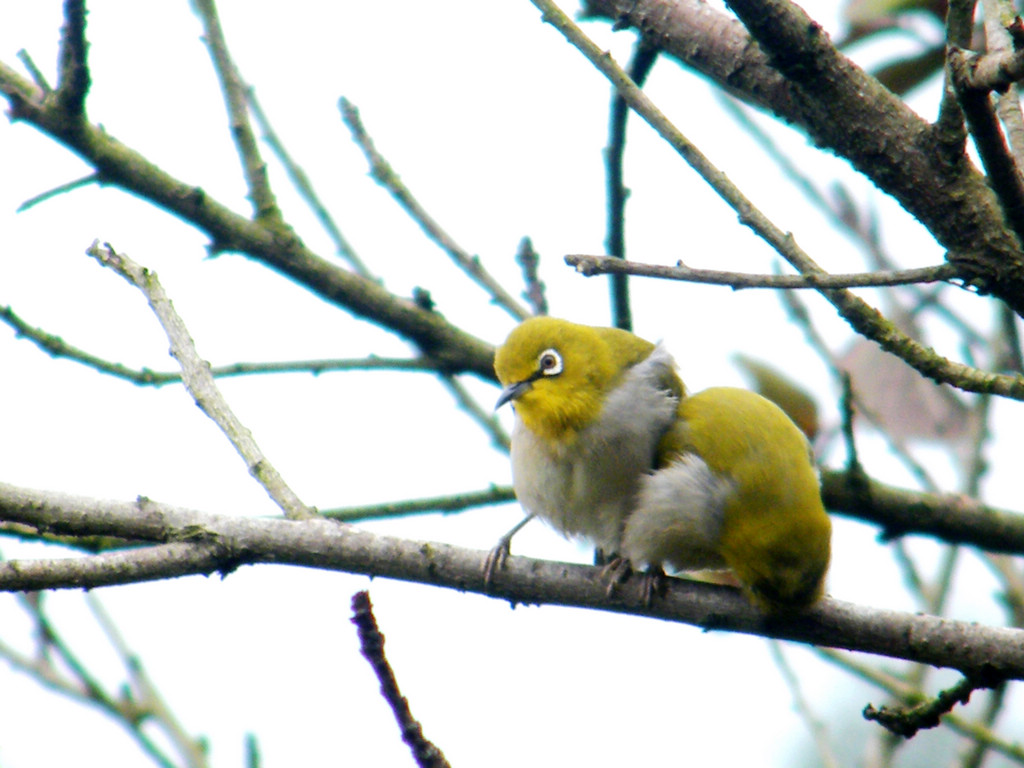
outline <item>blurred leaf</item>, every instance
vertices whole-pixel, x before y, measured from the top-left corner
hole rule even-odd
[[[924,51],[918,55],[895,61],[879,68],[871,73],[892,92],[903,95],[941,70],[944,64],[945,54],[944,46],[935,46]]]
[[[897,16],[911,12],[925,12],[935,16],[940,22],[945,19],[947,4],[946,0],[848,0],[842,10],[842,17],[852,30],[865,31],[890,27]]]
[[[880,420],[884,428],[893,436],[907,440],[922,440],[955,443],[966,436],[968,429],[968,408],[950,389],[925,378],[896,357],[885,352],[873,342],[859,338],[839,360],[840,367],[849,372],[855,394]]]
[[[735,363],[745,374],[754,390],[780,407],[812,441],[815,437],[819,427],[816,401],[806,390],[775,368],[768,364],[744,355],[738,354],[733,357]]]

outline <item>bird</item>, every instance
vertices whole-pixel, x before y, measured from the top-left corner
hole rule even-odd
[[[621,329],[588,326],[553,317],[532,317],[519,324],[496,351],[494,369],[502,389],[496,408],[510,402],[516,414],[510,450],[514,492],[527,513],[543,519],[568,538],[585,540],[613,556],[613,563],[629,572],[644,567],[652,582],[668,567],[675,571],[730,569],[751,603],[766,614],[806,610],[823,596],[831,549],[831,523],[821,500],[817,470],[807,438],[778,406],[756,393],[733,387],[715,387],[689,395],[668,349]]]

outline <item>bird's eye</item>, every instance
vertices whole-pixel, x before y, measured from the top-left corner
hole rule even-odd
[[[554,376],[560,374],[563,369],[563,362],[561,357],[557,351],[553,349],[546,349],[538,356],[538,367],[541,374],[545,376]]]

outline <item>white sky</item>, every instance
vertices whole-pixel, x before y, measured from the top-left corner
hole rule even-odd
[[[368,585],[400,684],[425,730],[455,765],[792,764],[792,749],[806,731],[763,641],[639,619],[547,607],[511,609],[501,601],[382,580],[265,566],[244,568],[227,578],[192,578],[97,592],[188,730],[209,736],[214,766],[241,766],[243,733],[258,734],[265,765],[412,765],[348,622],[350,595]],[[222,2],[221,18],[238,66],[358,252],[398,295],[425,286],[448,318],[493,343],[502,340],[512,321],[455,271],[372,181],[337,112],[339,95],[354,101],[378,147],[438,221],[516,293],[520,282],[513,255],[522,235],[534,238],[554,313],[593,324],[608,322],[606,283],[577,277],[560,262],[565,252],[603,253],[603,169],[609,86],[524,0],[373,3]],[[206,260],[202,235],[148,205],[111,189],[86,188],[15,215],[22,201],[86,173],[82,163],[26,125],[0,124],[0,305],[100,356],[135,366],[172,369],[166,339],[139,294],[83,254],[96,237],[157,271],[204,357],[213,362],[407,354],[405,346],[237,255]],[[0,480],[118,500],[140,495],[212,512],[262,516],[277,512],[228,444],[180,388],[141,389],[47,355],[0,327]],[[222,388],[265,452],[307,504],[330,507],[454,492],[509,482],[508,463],[429,376],[366,373],[222,380]],[[98,0],[90,5],[91,119],[174,175],[244,213],[250,209],[199,23],[186,4]],[[636,332],[671,344],[690,388],[743,381],[728,360],[736,350],[777,362],[820,396],[827,420],[836,418],[830,379],[770,293],[633,281]],[[775,259],[684,164],[634,119],[628,163],[630,256],[640,260],[765,272]],[[851,272],[863,266],[856,249],[803,203],[740,130],[723,117],[707,84],[663,61],[650,80],[649,93],[743,190],[827,268]],[[0,764],[17,767],[70,761],[139,764],[135,746],[104,718],[52,695],[0,664]],[[877,606],[913,609],[889,556],[868,528],[837,519],[831,593]],[[942,251],[890,201],[797,135],[780,129],[778,138],[809,163],[822,183],[840,173],[856,197],[884,215],[887,244],[911,267],[937,263]],[[857,743],[872,730],[857,714],[864,703],[884,698],[821,664],[804,648],[786,647],[817,713],[833,723],[835,743]],[[0,1],[0,60],[14,67],[21,47],[53,78],[61,4]],[[487,550],[521,513],[511,506],[381,523],[378,530]],[[121,672],[86,622],[80,594],[47,595],[52,614],[111,685]],[[538,524],[516,538],[515,553],[586,561],[590,554]],[[287,216],[313,250],[330,257],[332,248],[274,166],[271,176]],[[863,438],[868,469],[881,479],[908,483],[874,438]],[[849,333],[819,297],[805,296],[830,343],[840,347]],[[0,596],[3,638],[30,648],[13,596]],[[586,30],[623,61],[633,38],[595,22]],[[999,405],[997,415],[1011,456],[1024,427],[1019,408]],[[990,500],[1010,506],[1015,495],[994,455]],[[963,618],[1000,621],[993,607],[957,599],[953,612]],[[832,31],[838,28],[832,3],[816,0],[803,5]],[[987,596],[994,586],[968,557],[968,581]],[[54,556],[51,550],[3,543],[4,556]],[[980,323],[988,322],[985,303],[963,298]],[[486,406],[496,397],[493,387],[470,381]],[[932,88],[919,95],[926,114],[936,95]]]

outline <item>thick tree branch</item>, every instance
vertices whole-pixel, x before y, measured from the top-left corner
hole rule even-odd
[[[847,472],[825,470],[822,474],[822,496],[829,511],[880,525],[883,538],[891,539],[908,534],[930,535],[951,544],[967,544],[989,552],[1024,554],[1024,515],[984,505],[972,498],[957,494],[922,493],[888,486],[863,477],[853,477]]]
[[[965,674],[1024,680],[1024,631],[867,608],[830,599],[799,617],[770,619],[759,613],[734,588],[671,578],[665,596],[647,607],[642,586],[626,584],[610,598],[599,568],[515,557],[494,574],[488,590],[481,567],[486,553],[447,545],[378,536],[327,520],[288,521],[214,515],[162,505],[146,499],[130,502],[110,502],[17,488],[0,484],[0,518],[59,532],[110,535],[163,543],[157,547],[119,553],[109,569],[103,555],[69,559],[0,563],[0,591],[90,587],[196,573],[229,572],[241,564],[273,562],[392,578],[484,594],[519,603],[575,606],[663,619],[702,627],[855,650],[959,669]],[[160,574],[153,561],[164,553],[177,560]],[[134,568],[132,559],[145,558],[146,568]]]
[[[721,86],[805,130],[816,144],[846,159],[923,223],[949,252],[966,281],[1005,300],[1019,314],[1024,313],[1024,255],[1014,234],[1006,228],[999,205],[983,177],[971,164],[964,150],[962,134],[947,136],[923,120],[890,91],[839,53],[819,26],[789,0],[738,0],[729,3],[757,42],[743,32],[742,25],[699,0],[585,0],[585,13],[613,20],[620,27],[635,27],[647,42],[689,67],[697,69]]]
[[[749,227],[802,274],[826,274],[797,243],[791,233],[783,231],[769,219],[694,145],[672,123],[632,81],[607,52],[597,47],[552,0],[530,0],[543,12],[545,21],[552,24],[613,83],[630,106],[647,121],[738,215],[741,222]],[[856,332],[876,342],[887,351],[899,357],[921,373],[941,383],[948,383],[964,390],[1024,399],[1024,378],[991,374],[977,375],[967,366],[947,360],[904,333],[858,296],[845,289],[819,289],[821,293],[837,310]],[[1024,310],[1024,291],[1021,306]]]
[[[84,0],[64,0],[64,24],[61,31],[58,70],[58,85],[55,94],[58,107],[64,114],[69,124],[85,123],[85,103],[91,80],[87,62],[88,44],[85,35],[87,13]]]

